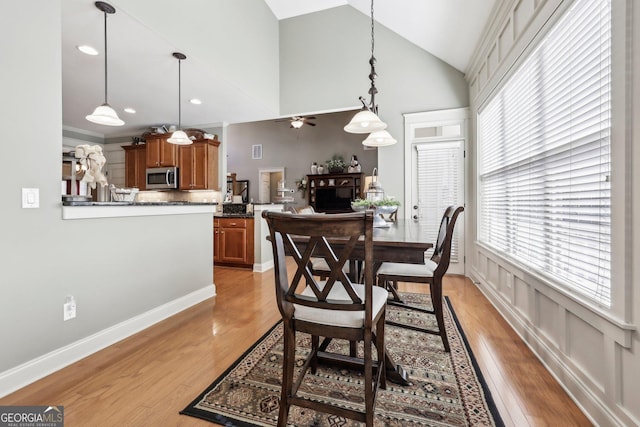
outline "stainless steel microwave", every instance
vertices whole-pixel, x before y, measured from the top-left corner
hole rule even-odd
[[[146,189],[178,189],[178,167],[162,167],[160,168],[146,168]]]

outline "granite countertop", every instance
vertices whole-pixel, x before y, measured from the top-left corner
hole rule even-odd
[[[213,217],[220,218],[254,218],[254,214],[252,213],[231,213],[215,212]]]

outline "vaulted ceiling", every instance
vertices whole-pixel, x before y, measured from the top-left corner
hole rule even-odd
[[[182,105],[183,126],[244,122],[274,118],[279,115],[277,108],[257,102],[241,87],[211,73],[208,64],[214,63],[219,52],[210,51],[211,58],[202,58],[202,51],[175,39],[172,32],[152,23],[157,20],[157,10],[142,11],[135,9],[133,0],[115,0],[111,3],[117,8],[116,15],[108,15],[109,102],[121,107],[117,114],[127,123],[122,127],[97,126],[84,119],[104,99],[103,14],[95,7],[93,0],[62,0],[62,35],[63,125],[69,129],[79,129],[107,137],[134,134],[154,125],[177,122],[177,60],[170,58],[173,51],[199,51],[199,58],[187,57],[189,79],[182,78]],[[377,23],[386,27],[462,72],[466,71],[473,52],[489,19],[497,0],[376,0],[373,14]],[[264,0],[276,20],[281,20],[340,6],[350,6],[369,17],[371,4],[368,0]],[[163,10],[171,17],[173,7],[180,7],[181,16],[210,16],[219,21],[220,2],[232,0],[189,0],[178,2],[162,2]],[[100,53],[97,57],[81,54],[76,47],[83,44],[93,45]],[[202,100],[202,106],[186,102],[193,95]],[[190,22],[175,22],[189,32]],[[136,114],[125,113],[121,109],[127,107],[135,108]]]

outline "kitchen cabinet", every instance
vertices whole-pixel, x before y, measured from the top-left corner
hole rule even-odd
[[[177,166],[178,158],[178,146],[167,142],[167,140],[172,134],[153,134],[145,137],[146,143],[146,167],[151,168],[169,166]]]
[[[125,187],[131,188],[132,187],[136,187],[142,190],[146,190],[146,147],[143,143],[136,145],[125,146],[121,147],[125,150]]]
[[[319,174],[307,175],[309,203],[316,212],[334,213],[347,212],[352,212],[351,206],[351,202],[358,198],[363,198],[364,173],[337,173],[335,174]]]
[[[191,190],[210,189],[219,190],[218,179],[218,148],[221,141],[213,140],[195,140],[192,145],[179,146],[178,166],[179,176],[179,189],[184,190]]]
[[[214,264],[219,265],[246,268],[253,268],[254,256],[254,218],[214,218],[214,232],[213,236],[214,258]]]

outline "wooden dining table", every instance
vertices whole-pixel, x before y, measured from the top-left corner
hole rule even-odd
[[[388,222],[388,227],[375,227],[373,231],[373,242],[374,276],[380,265],[384,262],[396,262],[420,264],[424,264],[425,256],[425,251],[433,247],[433,244],[424,241],[427,230],[423,224],[413,220],[398,219],[393,222]],[[408,374],[401,365],[395,363],[389,353],[385,351],[386,376],[389,381],[402,385],[409,385]],[[358,277],[358,261],[364,260],[364,245],[356,245],[352,254],[354,258],[350,260],[350,274],[353,278]],[[341,363],[330,353],[319,352],[318,357],[328,362]],[[304,237],[298,240],[293,238],[300,250],[304,250]],[[332,247],[339,249],[340,245],[339,240],[330,239]]]

